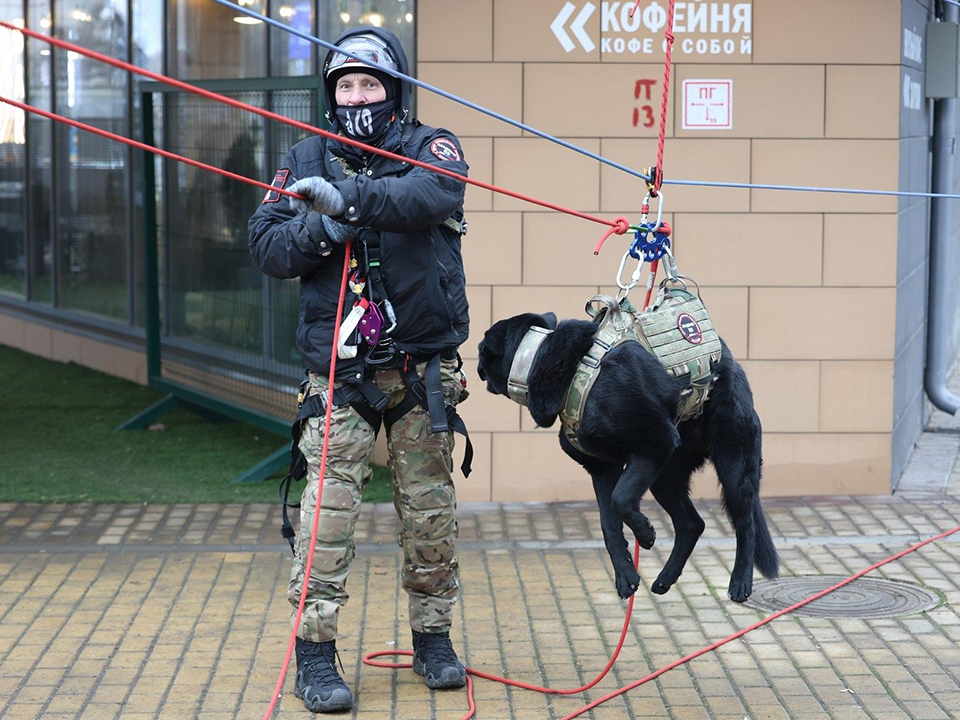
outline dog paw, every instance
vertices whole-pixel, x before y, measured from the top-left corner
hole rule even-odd
[[[616,573],[616,588],[620,598],[626,599],[632,596],[639,588],[640,576],[632,566],[628,566],[628,569]]]
[[[635,534],[635,536],[639,544],[643,549],[648,550],[652,548],[655,543],[656,537],[656,532],[652,525],[647,521],[646,527],[642,527],[640,532]]]
[[[662,575],[656,579],[656,580],[651,587],[652,592],[659,595],[666,594],[676,581],[676,578],[666,578]]]
[[[731,578],[728,590],[728,594],[731,600],[738,603],[742,603],[746,601],[752,593],[752,578],[744,581],[739,581]]]

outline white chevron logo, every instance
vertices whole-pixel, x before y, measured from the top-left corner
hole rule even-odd
[[[551,24],[550,28],[566,52],[571,52],[577,47],[563,27],[577,8],[572,2],[566,2]],[[595,44],[587,34],[583,27],[596,9],[595,5],[588,2],[581,10],[571,24],[569,28],[585,51],[589,53],[595,49]]]

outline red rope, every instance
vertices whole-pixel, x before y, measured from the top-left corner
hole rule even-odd
[[[604,243],[610,235],[615,233],[621,235],[626,233],[629,229],[629,222],[624,216],[619,216],[614,220],[615,226],[607,231],[603,235],[596,245],[594,251],[594,255],[598,255]]]
[[[610,226],[612,233],[624,234],[629,225],[624,217],[610,221],[469,178],[450,171],[331,133],[325,130],[278,115],[166,76],[149,71],[80,46],[0,21],[0,26],[105,63],[242,110],[248,111],[385,157],[403,162],[454,178],[460,181],[558,211]],[[311,535],[310,548],[304,572],[304,579],[297,611],[286,653],[274,692],[264,720],[271,716],[279,699],[295,646],[297,629],[303,612],[315,550],[315,540],[319,523],[332,405],[328,404],[325,419],[325,430],[319,475],[320,481]],[[122,143],[250,184],[298,198],[302,196],[157,148],[124,137],[47,111],[3,98],[4,102],[17,107]],[[335,374],[337,342],[349,269],[350,246],[347,242],[331,356],[329,383],[333,386]],[[543,687],[542,692],[562,694],[576,693],[592,687],[606,675],[618,656],[625,639],[630,615],[625,620],[617,650],[600,675],[585,687],[555,692]],[[472,680],[467,679],[470,694],[471,716],[476,709],[472,694]],[[527,687],[521,683],[516,683],[518,687]]]
[[[469,720],[474,716],[476,709],[471,675],[518,688],[550,695],[568,695],[581,693],[595,686],[607,675],[618,658],[623,648],[628,631],[636,594],[629,598],[626,614],[617,645],[614,652],[604,668],[593,680],[577,688],[561,689],[553,689],[509,679],[467,667],[467,691],[469,710],[462,720]],[[386,650],[366,654],[363,658],[364,664],[376,667],[395,669],[413,668],[411,663],[393,663],[373,660],[374,658],[384,656],[413,656],[412,651],[394,650]],[[634,567],[637,568],[639,563],[639,543],[635,541],[634,550]]]
[[[328,402],[325,417],[325,432],[319,473],[320,481],[311,534],[310,548],[304,571],[304,581],[290,639],[277,683],[268,709],[264,716],[264,720],[271,716],[279,699],[296,643],[296,632],[303,614],[315,549],[315,540],[319,523],[323,489],[323,483],[328,451],[328,437],[333,404]],[[21,103],[0,97],[0,101],[19,108],[80,129],[205,170],[269,190],[274,190],[290,197],[303,198],[303,196],[181,156],[115,134],[80,122]],[[345,245],[344,264],[337,310],[330,364],[329,386],[333,388],[335,373],[339,331],[349,271],[351,244],[349,240]]]
[[[616,222],[571,209],[452,172],[444,168],[384,150],[308,124],[293,120],[277,114],[192,85],[161,74],[152,72],[128,63],[65,41],[5,22],[0,20],[0,26],[64,49],[70,50],[113,66],[203,97],[277,121],[381,156],[450,177],[459,181],[557,211],[611,227],[619,227]]]
[[[674,20],[675,0],[669,0],[667,21],[664,35],[666,44],[665,55],[664,76],[661,99],[661,115],[658,139],[658,149],[656,171],[653,181],[653,195],[656,196],[659,192],[663,176],[662,172],[665,140],[665,133],[672,51],[674,36],[672,31]],[[637,0],[630,12],[630,17],[633,18],[641,1]]]
[[[650,287],[647,288],[644,304],[644,309],[649,307],[654,287],[655,287],[655,279],[658,271],[659,259],[654,259],[651,263],[649,272],[650,276]]]
[[[16,107],[27,112],[33,113],[70,126],[143,150],[192,166],[248,184],[295,198],[300,199],[309,199],[302,195],[280,188],[197,161],[165,150],[139,142],[93,126],[7,98],[0,96],[0,102]]]
[[[675,0],[669,0],[667,23],[664,35],[666,44],[665,53],[664,75],[662,91],[660,124],[658,140],[657,167],[656,175],[654,179],[654,196],[659,192],[663,176],[663,162],[665,139],[666,119],[668,100],[672,51],[674,36],[672,31],[674,19]]]
[[[638,687],[664,674],[669,671],[718,648],[740,637],[835,591],[872,571],[897,560],[929,544],[945,538],[960,531],[959,526],[920,542],[898,553],[868,567],[832,586],[787,608],[782,609],[758,622],[704,648],[682,658],[581,708],[561,719],[570,720],[611,699]]]
[[[960,531],[959,526],[920,542],[900,552],[857,572],[844,580],[789,607],[776,612],[760,621],[710,645],[675,661],[584,706],[565,716],[560,720],[571,720],[614,698],[651,681],[674,669],[735,640],[839,589],[874,570],[897,560],[929,544],[945,538]],[[501,677],[468,667],[467,686],[469,711],[461,720],[468,720],[474,716],[476,707],[473,695],[473,686],[470,676],[475,676],[519,688],[554,695],[565,695],[578,693],[594,687],[609,671],[620,653],[624,643],[636,595],[630,597],[624,624],[616,650],[603,671],[591,682],[579,688],[556,690]],[[363,662],[371,666],[395,669],[412,668],[411,663],[391,663],[374,661],[373,658],[388,655],[412,656],[412,651],[388,651],[369,653],[363,657]],[[636,566],[638,558],[638,547],[635,543],[634,560]]]
[[[310,126],[155,73],[150,72],[66,42],[0,21],[0,26],[19,31],[27,35],[202,96],[322,135],[392,159],[399,160],[487,189],[559,211],[611,226],[597,245],[595,255],[609,235],[628,231],[628,221],[620,216],[612,222],[529,197],[463,176]],[[839,589],[872,571],[932,543],[960,531],[958,527],[921,542],[877,563],[814,595],[704,648],[692,653],[565,716],[562,720],[571,720],[615,697],[623,694],[775,620]],[[297,611],[285,657],[270,705],[264,716],[266,720],[272,715],[280,696],[295,646],[297,629],[303,613],[315,551],[315,541],[318,529],[328,451],[328,440],[333,404],[328,404],[325,417],[325,431],[319,474],[318,494],[311,531],[311,539]],[[1,102],[83,130],[205,170],[249,184],[296,198],[303,196],[227,171],[16,101],[0,97]],[[513,680],[467,667],[467,686],[469,710],[464,720],[474,717],[476,708],[471,675],[520,688],[552,695],[567,695],[581,693],[593,687],[607,675],[621,653],[629,627],[636,594],[630,598],[617,647],[603,670],[590,682],[577,688],[554,689]],[[674,0],[670,0],[666,36],[667,43],[655,190],[659,190],[661,180],[670,66],[673,40],[672,31]],[[329,384],[334,385],[338,339],[349,270],[350,242],[347,242],[331,352]],[[385,663],[373,659],[385,655],[412,655],[411,651],[380,651],[364,655],[363,662],[367,665],[390,668],[411,668],[411,663]],[[635,543],[634,566],[638,566],[639,546]],[[645,305],[649,304],[650,294],[648,290]]]
[[[327,402],[324,423],[324,433],[319,471],[318,495],[314,511],[309,551],[304,569],[304,578],[294,622],[284,660],[270,704],[262,720],[267,720],[271,717],[280,696],[295,646],[299,624],[301,620],[306,600],[314,557],[324,485],[324,477],[327,461],[333,402]],[[350,266],[351,250],[351,241],[345,243],[343,268],[333,336],[328,383],[331,393],[334,387],[338,342]]]

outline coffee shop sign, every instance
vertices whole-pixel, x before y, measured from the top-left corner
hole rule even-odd
[[[752,55],[752,3],[703,2],[699,1],[676,2],[673,27],[675,37],[674,52],[684,55]],[[631,18],[634,1],[600,3],[601,52],[605,54],[652,54],[657,49],[663,49],[662,31],[667,22],[667,0],[641,3]],[[587,52],[592,52],[596,47],[595,41],[584,27],[597,10],[597,5],[588,2],[579,8],[571,2],[566,2],[549,27],[565,51],[572,52],[579,45]]]

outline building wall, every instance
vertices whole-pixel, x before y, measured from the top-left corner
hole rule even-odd
[[[765,432],[764,494],[871,493],[890,490],[898,289],[898,205],[895,198],[666,186],[666,204],[680,269],[697,280],[721,334],[748,372]],[[815,0],[803,4],[754,0],[751,54],[674,54],[665,161],[666,178],[897,189],[900,157],[901,37],[900,4],[894,0]],[[658,115],[663,54],[604,53],[601,26],[605,21],[610,39],[622,16],[604,17],[615,3],[598,8],[583,26],[596,49],[565,52],[549,28],[562,5],[554,0],[419,0],[418,73],[425,80],[638,169],[655,161],[656,129],[633,124],[637,79],[654,80],[651,104]],[[476,475],[459,485],[461,499],[538,500],[588,498],[593,492],[584,472],[560,452],[554,430],[536,429],[525,411],[504,398],[488,396],[475,376],[476,344],[492,321],[524,311],[556,311],[560,317],[582,317],[583,302],[597,291],[610,292],[624,243],[611,238],[599,259],[591,254],[602,227],[469,187],[467,205],[470,233],[464,240],[473,330],[465,353],[475,386],[462,410],[477,448]],[[439,98],[421,92],[419,114],[425,122],[452,128],[462,139],[472,176],[607,218],[638,215],[643,183],[630,176]],[[683,79],[733,79],[733,129],[712,131],[682,130],[678,98]],[[699,495],[715,495],[713,479],[705,472],[695,487]],[[568,30],[584,4],[562,25]]]
[[[98,333],[82,332],[74,328],[65,329],[62,325],[49,323],[35,318],[0,312],[0,344],[17,348],[29,353],[60,362],[74,362],[99,371],[145,385],[148,379],[145,354],[139,344],[128,339],[115,337],[108,340]]]
[[[747,370],[765,431],[765,495],[887,492],[906,460],[927,411],[922,391],[928,203],[878,197],[666,186],[667,220],[673,223],[676,255],[682,271],[696,279],[722,335]],[[801,4],[758,0],[728,4],[738,13],[750,8],[750,33],[717,35],[677,32],[667,131],[665,176],[675,178],[893,189],[927,189],[929,101],[916,110],[904,106],[905,75],[922,84],[922,65],[905,56],[903,27],[923,28],[929,0],[814,0]],[[655,162],[656,126],[643,121],[658,116],[663,53],[616,52],[614,43],[654,34],[622,32],[624,3],[596,2],[583,31],[596,47],[588,53],[570,29],[587,2],[573,1],[575,12],[560,24],[575,42],[568,54],[549,28],[564,4],[556,0],[417,0],[418,73],[420,78],[635,168]],[[555,430],[536,429],[526,412],[506,399],[487,394],[476,376],[476,344],[493,321],[519,312],[552,310],[562,317],[582,317],[583,302],[598,291],[614,292],[613,278],[626,241],[613,236],[599,258],[591,250],[604,228],[471,187],[466,193],[470,232],[464,242],[473,330],[464,351],[473,394],[462,408],[476,449],[475,473],[458,483],[460,500],[554,500],[592,497],[586,474],[559,451]],[[644,186],[634,178],[420,90],[418,114],[427,123],[449,127],[461,137],[472,176],[605,217],[636,217]],[[143,383],[146,370],[134,336],[105,342],[92,331],[66,332],[34,317],[0,314],[0,341],[53,358],[75,361]],[[683,130],[680,95],[684,79],[725,79],[733,81],[733,127],[728,130]],[[735,52],[710,54],[709,39],[733,39]],[[695,494],[713,496],[716,486],[710,473],[700,475]],[[684,39],[707,40],[706,53],[685,51]],[[689,19],[689,2],[677,6]]]
[[[923,428],[931,407],[924,394],[924,371],[926,350],[930,204],[929,198],[899,198],[896,287],[897,291],[897,316],[894,375],[893,429],[891,443],[892,479],[896,483]],[[915,98],[917,86],[924,87],[925,77],[923,56],[926,24],[932,15],[930,0],[903,0],[902,7],[903,42],[901,56],[901,92],[908,93],[900,101],[900,190],[926,190],[930,188],[933,101]],[[922,39],[917,47],[917,37]]]

